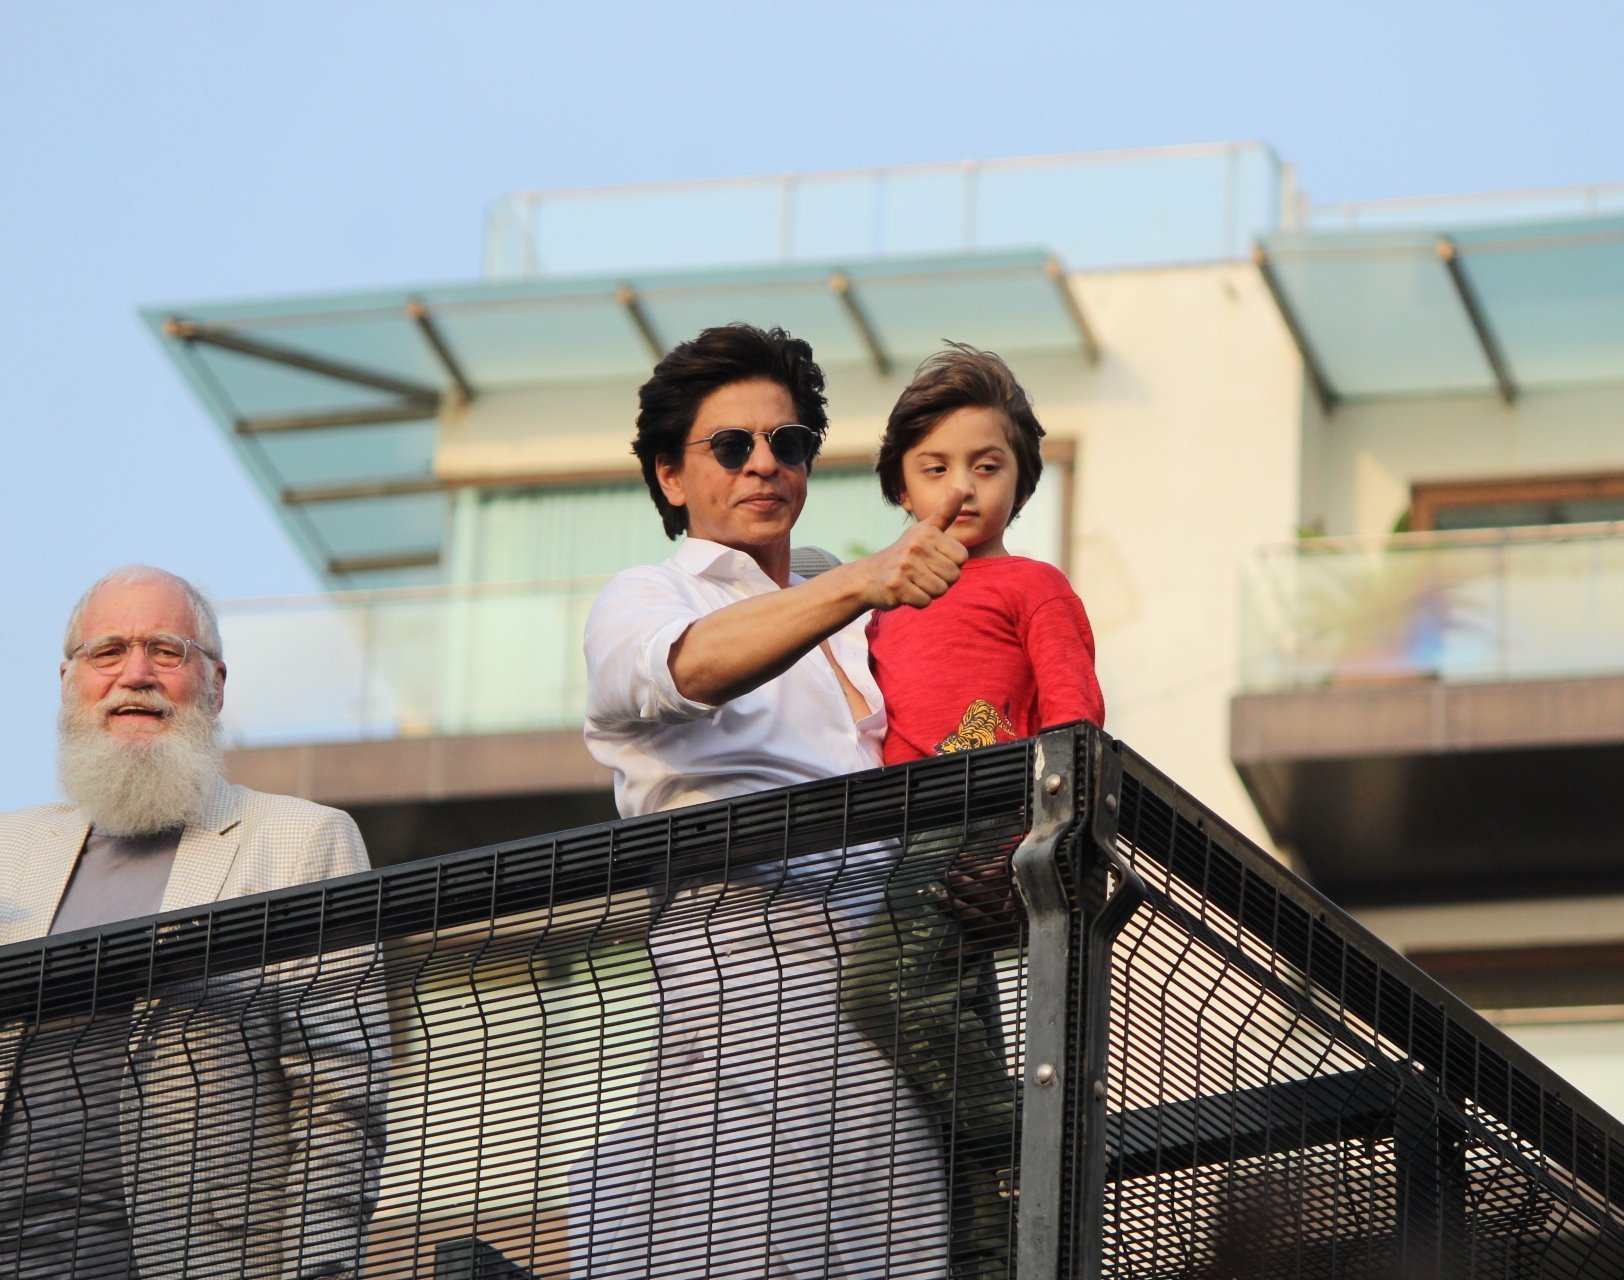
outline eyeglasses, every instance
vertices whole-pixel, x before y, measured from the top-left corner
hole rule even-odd
[[[142,647],[152,668],[162,671],[172,671],[183,667],[194,649],[212,660],[219,661],[218,657],[192,639],[172,634],[158,633],[143,639],[128,639],[117,635],[103,637],[80,644],[66,655],[71,660],[82,655],[93,669],[104,673],[121,670],[134,647]]]
[[[750,431],[743,428],[724,428],[703,439],[688,442],[687,447],[709,445],[716,462],[728,471],[739,471],[754,452],[756,436],[765,437],[775,460],[786,466],[797,466],[806,464],[816,449],[817,438],[813,430],[803,425],[792,423],[761,431]]]

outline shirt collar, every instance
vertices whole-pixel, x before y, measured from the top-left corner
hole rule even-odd
[[[777,588],[748,553],[708,540],[685,536],[671,558],[677,565],[691,574],[725,581],[744,581]]]

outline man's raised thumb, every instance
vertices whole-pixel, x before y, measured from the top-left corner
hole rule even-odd
[[[937,510],[923,522],[931,525],[944,532],[949,529],[957,517],[967,496],[963,491],[955,487],[949,490]]]

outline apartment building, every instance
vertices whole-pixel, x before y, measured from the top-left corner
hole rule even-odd
[[[380,862],[402,860],[610,816],[609,781],[581,747],[581,622],[599,583],[619,568],[668,554],[629,448],[636,389],[663,350],[711,323],[778,324],[811,341],[829,378],[831,430],[797,537],[848,558],[894,539],[904,518],[881,502],[870,461],[886,412],[917,361],[952,338],[1001,352],[1025,381],[1048,432],[1045,477],[1010,546],[1064,566],[1090,609],[1111,730],[1331,894],[1617,1113],[1624,1113],[1624,863],[1617,851],[1624,730],[1624,186],[1315,206],[1266,145],[1237,144],[517,195],[492,208],[484,280],[355,294],[158,306],[146,318],[326,586],[320,598],[229,603],[223,615],[234,666],[230,770],[240,781],[348,807]],[[294,689],[270,676],[293,651],[319,676]]]

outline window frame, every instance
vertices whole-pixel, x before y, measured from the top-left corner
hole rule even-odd
[[[1415,532],[1436,531],[1438,514],[1446,509],[1504,503],[1533,503],[1592,498],[1624,498],[1624,472],[1592,472],[1531,477],[1500,477],[1469,480],[1412,482],[1409,529]]]

